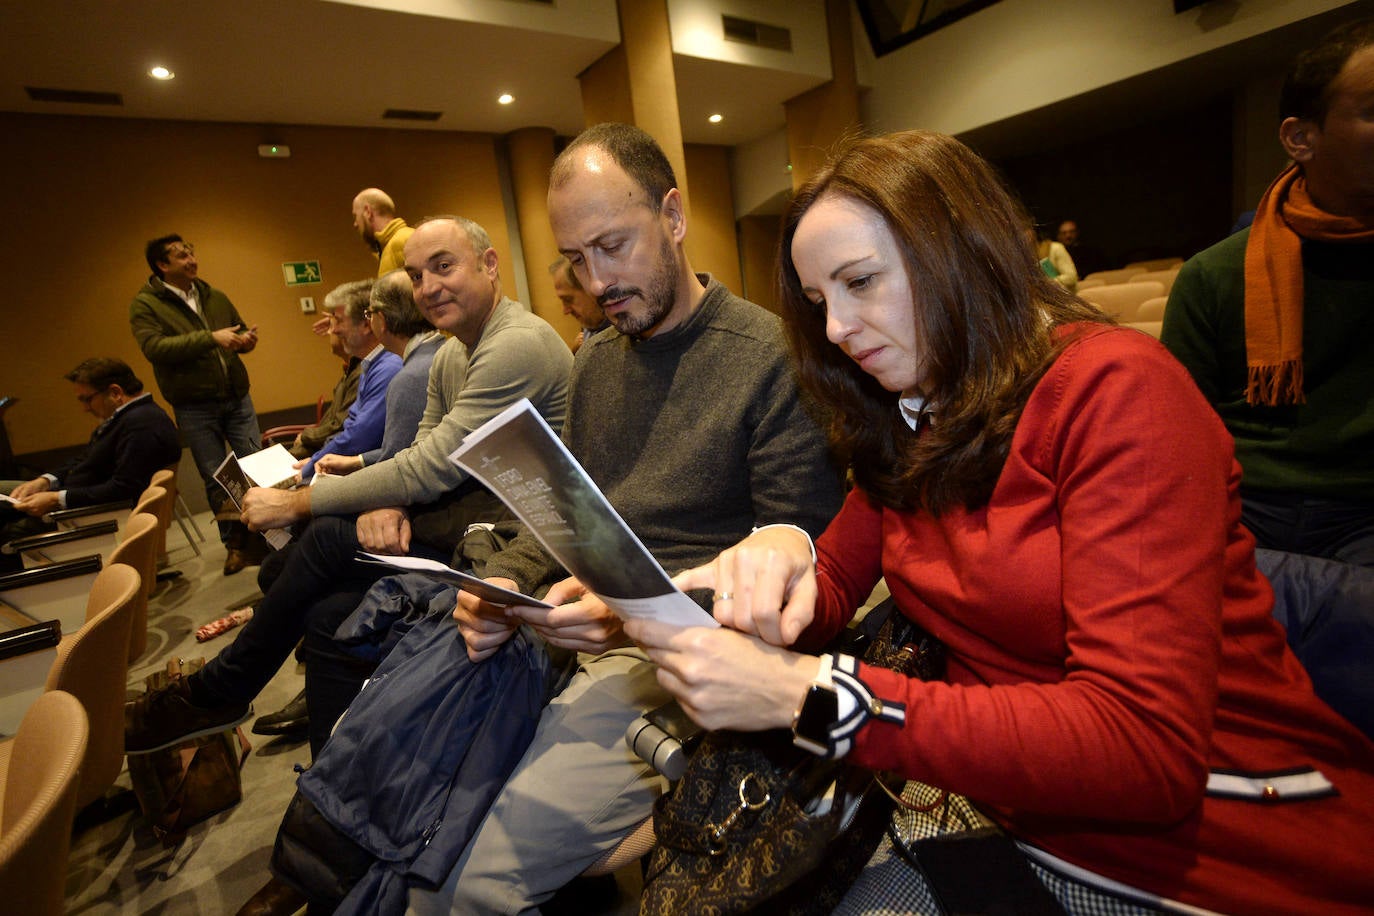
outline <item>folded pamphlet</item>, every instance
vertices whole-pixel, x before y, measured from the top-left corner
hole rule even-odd
[[[251,477],[245,470],[246,459],[238,459],[234,452],[230,452],[215,471],[214,478],[225,491],[235,506],[241,512],[243,508],[242,502],[247,490],[255,486],[264,486],[257,477]],[[290,533],[284,529],[271,529],[261,532],[269,545],[276,549],[282,549],[291,539]],[[272,466],[269,460],[252,466],[258,467],[260,473],[264,473],[263,479],[273,480]],[[289,456],[279,444],[273,447],[280,449]],[[280,483],[281,479],[276,479],[272,486]]]
[[[466,436],[450,458],[500,498],[519,517],[556,560],[621,617],[658,620],[678,626],[718,626],[714,618],[678,589],[528,400],[523,399]]]
[[[480,578],[457,570],[437,561],[419,557],[383,555],[359,551],[360,562],[387,566],[400,572],[415,572],[453,584],[462,590],[467,591],[492,604],[503,606],[517,605],[550,608],[550,604],[517,591],[506,589]]]

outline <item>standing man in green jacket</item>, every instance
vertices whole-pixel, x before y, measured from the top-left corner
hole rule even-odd
[[[198,265],[193,246],[174,233],[149,241],[144,254],[153,274],[131,302],[130,323],[134,337],[152,366],[159,390],[173,408],[176,422],[204,480],[210,506],[220,507],[226,495],[212,476],[229,448],[242,457],[260,449],[261,432],[249,393],[249,377],[239,355],[254,350],[258,340],[257,329],[246,325],[228,296],[198,278]],[[241,522],[224,520],[218,526],[227,551],[223,574],[229,575],[261,560],[263,550],[256,537],[251,540]]]

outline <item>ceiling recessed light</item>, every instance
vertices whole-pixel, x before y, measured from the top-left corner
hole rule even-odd
[[[498,98],[498,103],[504,105],[510,105],[514,100],[514,96],[509,93],[503,93]]]
[[[723,120],[723,116],[718,113],[709,116],[708,121],[713,124],[719,123]]]
[[[164,66],[159,65],[151,68],[148,72],[152,78],[165,81],[173,79],[176,75],[171,70]]]

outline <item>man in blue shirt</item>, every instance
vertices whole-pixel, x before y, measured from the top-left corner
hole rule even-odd
[[[307,481],[313,476],[315,463],[326,454],[357,455],[379,448],[385,432],[387,389],[402,365],[401,357],[385,349],[374,333],[367,315],[374,280],[363,280],[343,284],[329,293],[325,300],[325,306],[332,316],[332,330],[342,342],[347,353],[362,360],[357,397],[340,432],[328,440],[314,455],[298,464],[302,479]]]

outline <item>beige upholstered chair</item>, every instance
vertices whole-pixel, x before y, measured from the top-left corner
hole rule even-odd
[[[79,699],[88,717],[89,738],[80,775],[77,802],[78,810],[101,796],[115,781],[122,768],[124,753],[124,709],[128,671],[127,650],[133,606],[140,596],[141,584],[139,572],[121,562],[106,567],[97,577],[87,604],[87,622],[78,632],[64,636],[57,647],[57,658],[49,671],[45,687],[47,691],[65,691]]]
[[[1128,282],[1132,275],[1140,272],[1141,268],[1106,270],[1093,272],[1080,279],[1079,289],[1082,290],[1084,281],[1099,281],[1103,285],[1113,285]],[[1093,282],[1088,288],[1099,284]]]
[[[1161,322],[1163,318],[1168,299],[1167,295],[1148,299],[1138,304],[1133,321],[1140,322]]]
[[[1124,269],[1138,271],[1156,271],[1181,266],[1184,261],[1183,257],[1165,257],[1131,262],[1125,265]]]
[[[109,563],[124,563],[136,570],[140,577],[140,589],[131,612],[130,635],[126,650],[130,664],[145,652],[147,644],[147,623],[149,599],[155,582],[158,554],[159,535],[164,531],[154,515],[144,512],[136,512],[130,518],[125,527],[123,540],[109,558]]]
[[[0,906],[5,912],[30,916],[58,916],[64,912],[64,893],[72,827],[78,792],[78,772],[87,744],[87,716],[80,702],[67,692],[51,691],[39,697],[24,718],[13,741],[0,743],[0,783],[3,787],[3,807],[0,811]]]
[[[1130,278],[1130,282],[1158,281],[1163,285],[1166,297],[1170,292],[1180,269],[1179,265],[1171,268],[1139,272]]]
[[[133,510],[134,513],[145,512],[154,516],[157,520],[159,529],[156,554],[159,560],[166,554],[166,531],[170,524],[173,510],[172,493],[162,486],[150,485],[139,497]]]
[[[199,542],[205,541],[205,536],[200,530],[179,492],[176,475],[176,466],[171,466],[155,473],[150,481],[150,486],[161,486],[171,494],[172,517],[177,523],[187,543],[198,557],[201,553]]]
[[[1136,311],[1140,304],[1148,299],[1163,296],[1164,292],[1163,285],[1155,281],[1137,282],[1095,287],[1080,291],[1081,298],[1095,305],[1105,313],[1120,321],[1127,322],[1136,320]]]
[[[1144,321],[1124,322],[1123,326],[1139,330],[1157,339],[1160,338],[1162,331],[1162,321],[1154,320],[1146,320]]]

